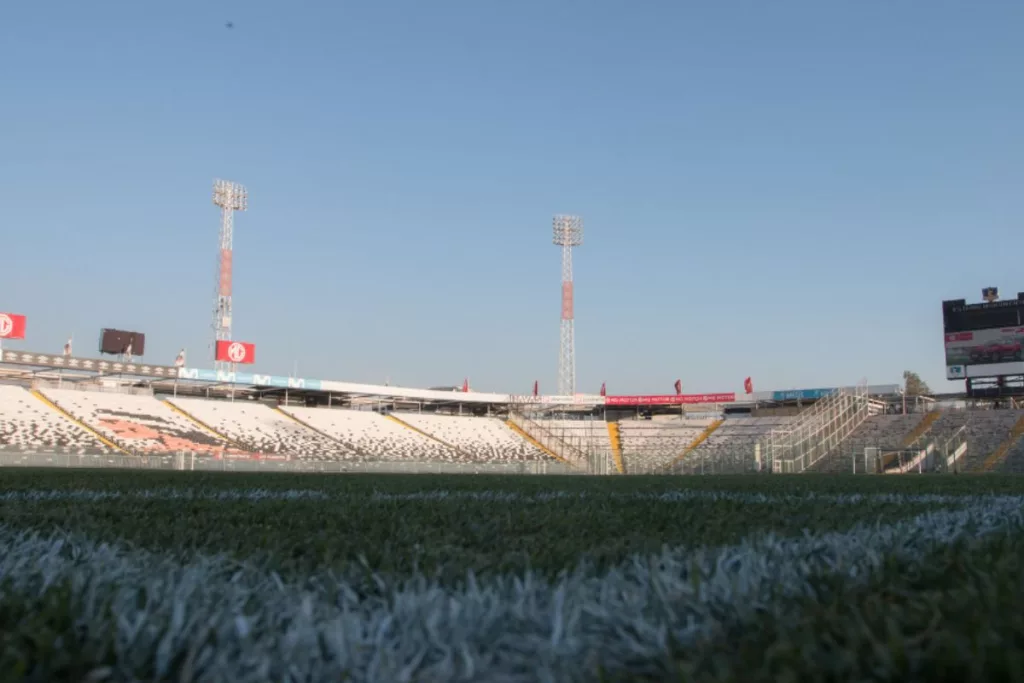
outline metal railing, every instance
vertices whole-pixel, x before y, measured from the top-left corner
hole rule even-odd
[[[852,389],[840,388],[818,402],[814,407],[802,414],[793,423],[771,430],[764,440],[762,450],[773,471],[779,473],[798,473],[803,472],[831,454],[837,453],[844,441],[870,416],[872,408],[866,380]]]

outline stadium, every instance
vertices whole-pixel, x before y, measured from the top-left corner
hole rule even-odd
[[[576,392],[572,250],[583,242],[579,217],[555,215],[552,241],[563,249],[557,394],[476,392],[469,386],[417,388],[251,372],[257,345],[232,338],[233,212],[248,208],[245,188],[217,180],[213,200],[222,209],[210,366],[189,363],[184,350],[168,365],[148,362],[143,331],[102,329],[96,353],[79,354],[70,339],[60,354],[33,347],[30,313],[0,313],[0,340],[10,340],[0,352],[0,627],[0,669],[14,680],[376,681],[767,681],[780,679],[1009,680],[1020,667],[1020,650],[1002,645],[1015,633],[1023,500],[1019,480],[998,475],[1024,471],[1021,336],[1024,332],[1024,294],[1005,302],[989,287],[982,303],[943,302],[947,378],[965,381],[963,393],[932,395],[891,383],[756,392],[748,377],[744,393],[683,393],[624,395]]]

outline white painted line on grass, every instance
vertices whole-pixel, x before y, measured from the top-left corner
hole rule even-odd
[[[98,502],[110,500],[169,500],[261,501],[302,500],[322,500],[329,497],[324,491],[296,489],[283,490],[263,489],[225,489],[209,490],[181,488],[162,488],[119,491],[88,489],[31,489],[8,491],[0,493],[0,502],[19,502],[64,501],[69,500],[91,502]]]
[[[848,532],[783,538],[763,533],[735,546],[698,550],[674,549],[652,558],[634,558],[601,577],[582,569],[551,583],[534,574],[501,577],[450,590],[422,576],[396,584],[377,578],[379,597],[359,596],[349,583],[325,574],[295,584],[224,558],[199,558],[182,566],[170,558],[69,536],[41,536],[0,527],[0,580],[4,601],[32,600],[56,586],[70,596],[83,651],[119,652],[111,678],[177,679],[181,662],[190,662],[192,680],[266,681],[271,680],[400,682],[414,680],[519,683],[539,681],[593,681],[598,666],[656,679],[665,677],[663,662],[670,642],[686,644],[714,633],[725,624],[745,623],[768,614],[781,615],[778,596],[807,596],[812,578],[825,573],[842,575],[849,582],[861,582],[889,561],[913,563],[954,542],[975,543],[991,534],[1022,531],[1021,501],[1007,498],[976,502],[962,509],[933,511],[889,525],[860,524]]]
[[[497,490],[429,490],[414,492],[394,493],[376,490],[371,497],[378,501],[429,501],[433,502],[467,500],[490,502],[546,503],[558,500],[577,501],[614,499],[674,503],[685,503],[699,501],[721,501],[745,504],[791,504],[818,503],[836,505],[856,505],[876,503],[894,505],[908,504],[965,505],[984,501],[1017,502],[1024,504],[1024,496],[919,494],[879,493],[852,493],[834,494],[810,492],[802,494],[761,493],[694,489],[681,490],[652,493],[644,492],[542,491],[531,493]]]

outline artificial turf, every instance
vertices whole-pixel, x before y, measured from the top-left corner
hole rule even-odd
[[[342,669],[353,680],[627,680],[732,681],[805,680],[1024,680],[1024,538],[1020,518],[1024,479],[957,476],[843,477],[550,477],[314,475],[4,470],[0,472],[0,531],[27,559],[0,569],[0,680],[162,679],[215,680],[234,670],[237,680],[334,680]],[[274,656],[322,658],[336,668],[273,668],[270,652],[298,652],[282,634],[295,629],[289,606],[310,599],[311,654]],[[324,643],[335,605],[347,601],[344,615],[367,610],[344,631],[347,639],[371,622],[389,632],[386,646],[362,632],[355,651]],[[225,612],[250,610],[245,637],[225,630]],[[123,625],[125,605],[149,616],[150,635]],[[159,601],[188,604],[179,610],[200,621],[174,638],[176,609]],[[557,611],[558,597],[576,603],[576,619]],[[249,591],[244,598],[224,598],[236,583]],[[242,662],[260,660],[265,668],[241,672]],[[262,660],[244,647],[259,640]],[[185,589],[189,577],[206,576],[195,588]],[[353,660],[338,670],[341,650]],[[125,632],[138,641],[126,651]]]

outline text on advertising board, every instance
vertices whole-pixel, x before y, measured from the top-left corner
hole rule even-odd
[[[607,396],[604,403],[609,406],[669,405],[725,403],[735,402],[735,393],[717,393],[713,394],[673,395],[611,396]]]

